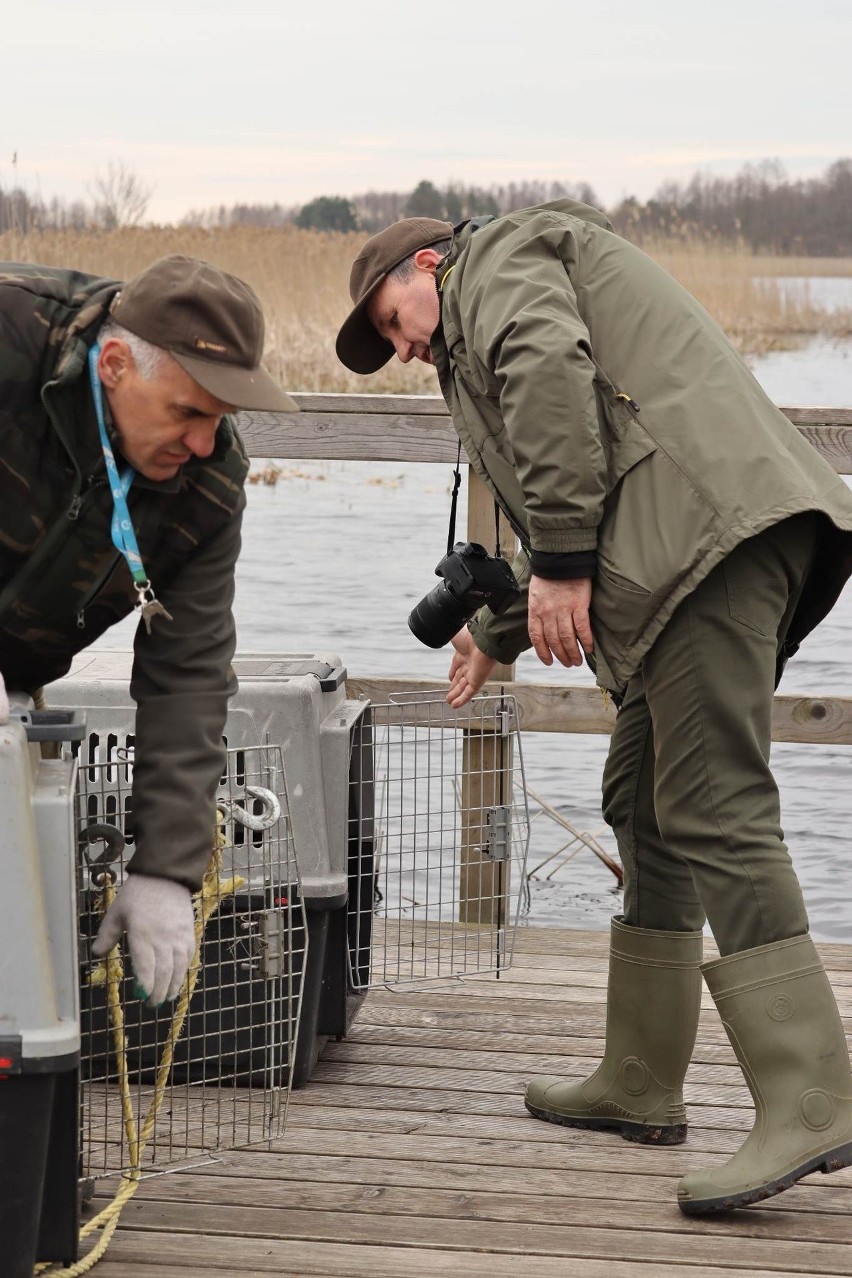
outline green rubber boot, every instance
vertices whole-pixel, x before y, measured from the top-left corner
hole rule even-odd
[[[531,1115],[557,1124],[595,1130],[615,1129],[627,1140],[649,1144],[676,1145],[685,1141],[687,1128],[682,1086],[694,1044],[700,1007],[701,983],[702,933],[658,931],[629,927],[616,917],[612,920],[607,1005],[606,1049],[602,1063],[591,1077],[581,1083],[547,1075],[533,1079],[526,1088],[525,1105]]]
[[[687,1175],[678,1186],[678,1203],[684,1214],[705,1214],[746,1206],[779,1193],[812,1171],[830,1172],[852,1164],[852,1078],[844,1032],[831,986],[809,935],[803,935],[711,961],[702,969],[757,1109],[753,1129],[736,1154],[720,1167]]]

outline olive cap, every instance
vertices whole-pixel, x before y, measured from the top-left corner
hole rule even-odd
[[[202,388],[225,403],[240,409],[297,412],[299,407],[261,366],[264,341],[264,321],[260,301],[249,284],[205,261],[178,254],[159,259],[124,285],[112,303],[111,314],[115,322],[148,342],[167,351]]]
[[[342,363],[353,371],[362,374],[374,373],[394,355],[394,346],[380,335],[369,320],[366,309],[370,297],[390,271],[406,258],[418,250],[453,236],[452,223],[424,217],[413,217],[396,222],[369,239],[362,248],[352,266],[350,276],[350,296],[355,305],[339,331],[336,342],[336,352]]]

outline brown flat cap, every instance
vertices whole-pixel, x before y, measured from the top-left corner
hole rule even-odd
[[[113,303],[111,313],[116,323],[170,354],[201,387],[220,400],[239,409],[296,412],[299,407],[261,366],[264,340],[264,321],[260,300],[248,284],[203,260],[177,254],[159,259],[123,286]]]
[[[371,295],[390,271],[403,260],[418,250],[452,237],[453,228],[451,223],[424,217],[402,219],[380,232],[367,241],[354,261],[350,276],[350,293],[354,307],[338,332],[336,351],[341,362],[353,371],[363,374],[375,372],[395,354],[393,345],[380,336],[366,315],[366,306]]]

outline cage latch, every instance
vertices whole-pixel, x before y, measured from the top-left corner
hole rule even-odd
[[[261,969],[263,978],[268,980],[281,977],[287,974],[285,955],[286,945],[286,933],[281,910],[264,910],[261,916]]]
[[[485,850],[486,856],[495,861],[506,861],[509,857],[509,843],[511,808],[507,805],[498,805],[487,810],[487,844]]]

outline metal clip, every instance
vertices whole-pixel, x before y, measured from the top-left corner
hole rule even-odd
[[[265,910],[261,916],[261,968],[264,978],[268,980],[286,975],[288,970],[287,963],[287,938],[283,920],[279,909]]]
[[[93,886],[101,889],[109,879],[114,884],[117,880],[117,874],[111,867],[111,863],[119,859],[123,853],[126,843],[123,833],[115,826],[105,823],[94,823],[81,830],[80,838]],[[97,857],[91,858],[85,845],[103,841],[105,845],[104,849]]]
[[[246,785],[245,792],[248,797],[262,801],[266,810],[260,814],[251,813],[234,799],[226,798],[217,799],[217,806],[225,818],[228,818],[254,831],[261,831],[269,829],[280,819],[281,813],[280,803],[272,791],[263,787]]]
[[[153,587],[149,580],[136,584],[137,598],[136,610],[140,612],[148,634],[150,634],[152,622],[156,616],[160,616],[169,621],[173,620],[172,616],[156,598]]]
[[[489,809],[486,814],[487,828],[487,844],[484,850],[486,855],[494,861],[506,861],[509,857],[511,814],[511,808],[507,805],[499,805]]]
[[[630,394],[626,392],[621,391],[616,393],[616,398],[626,403],[633,411],[637,413],[640,411],[638,403],[634,400]]]

